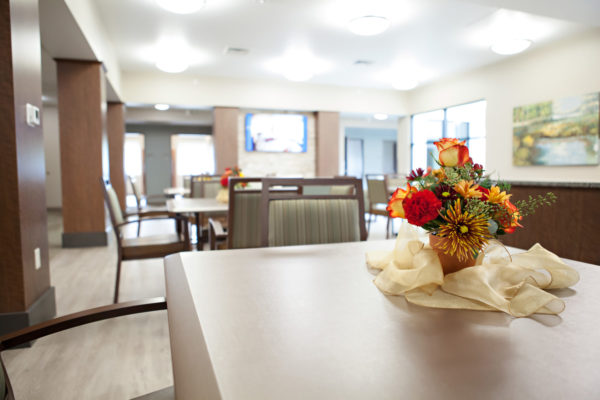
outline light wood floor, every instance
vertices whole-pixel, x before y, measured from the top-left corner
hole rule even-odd
[[[173,385],[166,310],[103,321],[69,330],[40,339],[32,347],[6,351],[4,355],[17,399],[39,400],[68,399],[129,399]],[[114,241],[107,247],[76,249],[64,249],[60,247],[62,227],[60,213],[50,211],[48,220],[49,232],[51,283],[56,289],[57,315],[62,315],[111,303],[116,266],[116,250]],[[162,258],[142,261],[128,261],[123,264],[120,300],[124,301],[165,295]],[[380,217],[371,227],[370,239],[383,239],[385,235],[385,218]],[[143,225],[142,234],[148,234],[164,228],[147,222]]]

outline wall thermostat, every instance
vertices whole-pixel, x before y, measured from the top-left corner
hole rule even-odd
[[[26,116],[27,124],[32,127],[41,125],[40,124],[40,112],[39,108],[27,102],[26,107]]]

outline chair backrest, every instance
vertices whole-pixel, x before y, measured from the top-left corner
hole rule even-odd
[[[407,174],[404,174],[399,173],[395,174],[390,174],[386,175],[387,186],[397,188],[400,187],[405,187],[407,182]]]
[[[229,179],[229,196],[228,219],[227,246],[230,249],[252,248],[261,247],[261,224],[262,224],[260,203],[261,199],[261,183],[263,178],[237,177],[233,177]],[[275,188],[271,190],[275,196],[291,192],[297,192],[298,188],[279,189]],[[242,187],[245,183],[248,187]]]
[[[192,176],[190,175],[185,175],[187,176],[183,176],[183,188],[188,190],[190,191],[186,194],[184,194],[184,197],[191,197],[191,184]]]
[[[387,204],[389,199],[386,179],[384,175],[366,175],[368,198],[370,205],[379,204]]]
[[[198,175],[191,177],[190,188],[190,197],[195,198],[215,198],[222,187],[220,181],[220,176],[212,175]]]
[[[105,203],[109,211],[111,222],[116,233],[120,232],[118,231],[118,225],[124,222],[124,218],[117,195],[109,180],[105,180],[102,178],[100,179],[102,186],[104,195]]]
[[[141,197],[138,190],[135,180],[132,176],[128,175],[128,179],[130,183],[132,191],[133,194],[136,202],[136,206],[138,210],[141,210],[142,205],[141,202]]]
[[[261,195],[261,245],[266,246],[277,246],[342,242],[366,240],[367,234],[365,226],[363,193],[361,180],[354,178],[274,179],[263,179]],[[337,194],[335,190],[329,189],[329,194],[305,194],[302,188],[307,186],[342,186],[341,194]],[[296,187],[301,188],[295,193],[275,194],[270,190],[273,186],[284,187]]]

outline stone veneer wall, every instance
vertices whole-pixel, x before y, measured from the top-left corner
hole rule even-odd
[[[314,113],[299,112],[267,111],[249,110],[240,110],[238,121],[238,163],[245,176],[251,177],[266,176],[289,177],[301,177],[308,178],[315,177],[316,163],[316,147],[315,118]],[[245,117],[247,113],[259,114],[262,113],[285,113],[307,115],[307,152],[303,153],[282,153],[260,152],[247,152],[245,149]]]

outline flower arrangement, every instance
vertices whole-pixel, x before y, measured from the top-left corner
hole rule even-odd
[[[418,226],[439,238],[444,238],[439,247],[445,254],[456,257],[462,261],[474,258],[477,253],[485,247],[490,239],[513,232],[518,228],[523,217],[533,213],[539,206],[552,204],[557,198],[551,193],[524,201],[510,202],[510,185],[502,182],[495,183],[485,176],[483,167],[472,160],[465,142],[454,138],[445,138],[435,143],[439,152],[438,169],[416,169],[409,174],[406,188],[397,188],[388,204],[387,210],[391,217],[407,219],[410,224]]]
[[[221,177],[221,185],[223,188],[227,188],[228,186],[230,176],[231,177],[244,177],[242,170],[237,166],[232,167],[234,168],[226,168],[224,173]],[[246,183],[244,183],[240,184],[244,187],[246,186]]]

